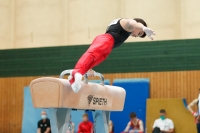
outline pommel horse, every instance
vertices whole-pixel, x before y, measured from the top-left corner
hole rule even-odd
[[[108,133],[108,124],[110,117],[110,111],[122,111],[124,107],[125,97],[126,93],[124,89],[120,87],[108,85],[104,85],[104,76],[99,73],[95,72],[95,76],[99,76],[101,79],[101,84],[94,83],[88,82],[87,72],[84,76],[84,80],[81,84],[81,88],[79,92],[75,93],[72,89],[70,84],[68,80],[63,79],[64,75],[69,74],[69,70],[65,70],[60,74],[60,78],[46,77],[39,78],[34,80],[30,82],[30,88],[33,104],[35,108],[48,108],[49,112],[49,116],[51,124],[51,129],[52,133],[65,133],[72,128],[69,122],[70,118],[70,113],[72,109],[79,110],[93,110],[92,113],[94,121],[93,126],[94,133]]]

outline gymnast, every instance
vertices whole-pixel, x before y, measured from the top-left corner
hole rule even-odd
[[[81,83],[82,77],[86,72],[90,73],[89,76],[93,75],[93,71],[91,69],[99,64],[105,60],[114,48],[118,47],[122,44],[123,44],[126,39],[131,35],[133,37],[139,37],[143,38],[147,35],[151,40],[153,40],[152,35],[155,35],[154,31],[149,28],[147,28],[147,26],[146,22],[142,19],[138,18],[132,19],[119,18],[114,20],[109,24],[107,28],[106,33],[99,35],[94,39],[92,43],[88,49],[82,56],[78,61],[74,68],[70,73],[70,75],[68,79],[74,92],[78,92],[81,88]]]
[[[200,117],[199,112],[200,114],[200,110],[199,106],[200,108],[199,104],[200,106],[199,100],[200,102],[200,88],[199,90],[199,94],[198,98],[194,99],[187,107],[188,109],[194,117],[195,119],[196,126],[197,130],[197,133],[200,133]],[[193,111],[192,107],[195,106],[196,105],[198,111],[194,112],[196,111]]]

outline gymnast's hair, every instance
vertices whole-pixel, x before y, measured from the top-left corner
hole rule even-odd
[[[135,21],[141,23],[146,27],[147,27],[147,26],[146,22],[142,19],[138,18],[134,18]],[[145,31],[144,34],[140,37],[143,38],[147,35],[146,34]]]
[[[136,113],[132,112],[131,111],[130,116],[131,119],[136,118]]]
[[[88,114],[86,112],[85,115],[84,113],[82,117],[88,117]]]

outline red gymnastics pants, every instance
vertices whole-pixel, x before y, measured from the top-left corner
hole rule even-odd
[[[114,45],[114,38],[109,34],[103,34],[98,36],[97,36],[92,43],[88,49],[82,56],[78,61],[72,73],[72,77],[73,77],[70,81],[70,85],[71,84],[74,82],[74,75],[75,73],[79,73],[83,75],[90,69],[91,69],[99,64],[105,60],[111,52]]]

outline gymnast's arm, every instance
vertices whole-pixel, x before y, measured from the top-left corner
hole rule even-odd
[[[188,109],[191,113],[195,113],[194,112],[192,108],[192,106],[196,105],[198,101],[198,99],[193,100],[187,107]]]
[[[130,19],[122,19],[120,22],[120,23],[124,30],[128,31],[129,32],[133,32],[134,30],[135,29],[145,32],[148,37],[152,40],[153,40],[152,35],[155,35],[154,31],[149,28],[148,28],[141,23],[134,21],[136,20]]]
[[[133,32],[134,29],[140,30],[144,30],[143,29],[145,26],[141,23],[139,23],[132,19],[122,19],[120,22],[120,23],[124,30],[125,30],[129,32]]]
[[[138,132],[143,132],[144,130],[143,122],[140,120],[139,123],[139,128]]]
[[[109,126],[108,130],[110,131],[107,132],[112,132],[113,125],[112,121],[109,121]]]
[[[41,129],[39,128],[38,127],[37,133],[41,133]]]
[[[130,128],[131,123],[129,121],[127,125],[127,126],[124,131],[124,132],[128,132]]]
[[[44,133],[50,133],[51,130],[49,126]]]

